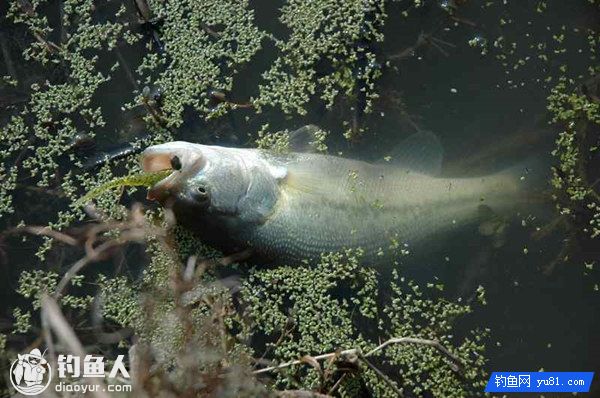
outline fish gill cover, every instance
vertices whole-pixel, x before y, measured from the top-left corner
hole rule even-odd
[[[543,273],[548,274],[577,260],[577,272],[588,275],[586,289],[598,291],[597,256],[591,249],[599,237],[600,205],[598,198],[598,33],[588,19],[577,20],[575,29],[557,16],[562,8],[558,1],[516,2],[317,0],[265,5],[242,1],[172,1],[12,0],[0,6],[0,46],[2,51],[0,213],[3,229],[0,253],[4,270],[0,342],[4,365],[28,344],[70,346],[53,331],[51,301],[56,301],[83,343],[109,354],[129,351],[137,375],[134,394],[209,396],[301,396],[303,390],[327,396],[415,396],[464,397],[482,394],[489,368],[487,355],[506,342],[476,318],[489,309],[487,291],[478,282],[459,293],[435,275],[411,275],[409,267],[401,266],[384,276],[379,268],[360,265],[361,250],[325,254],[317,265],[243,264],[243,258],[225,257],[174,224],[170,212],[143,203],[145,191],[129,184],[141,173],[137,152],[149,145],[180,139],[196,142],[288,150],[292,126],[320,122],[316,145],[321,151],[355,153],[367,146],[384,157],[397,139],[377,131],[419,129],[428,119],[450,120],[446,106],[423,105],[439,93],[428,84],[446,87],[443,103],[450,103],[464,88],[452,84],[454,77],[467,74],[484,81],[475,69],[481,64],[508,97],[533,84],[538,107],[548,106],[555,139],[552,195],[561,218],[537,232],[541,236],[560,229],[565,236],[558,253],[544,256]],[[584,0],[576,2],[576,15],[598,15],[598,3]],[[416,254],[401,239],[389,243],[398,249],[400,263]],[[451,65],[444,74],[428,70],[434,64]],[[473,103],[460,124],[479,110]],[[533,241],[518,249],[525,254],[537,244]],[[380,343],[401,339],[380,349]],[[536,224],[524,216],[523,225]]]

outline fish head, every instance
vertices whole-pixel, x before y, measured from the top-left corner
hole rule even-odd
[[[142,154],[142,167],[147,173],[165,170],[172,170],[171,174],[149,189],[148,199],[159,201],[164,206],[172,206],[176,214],[202,214],[205,218],[211,216],[246,222],[263,223],[273,209],[278,197],[278,181],[277,172],[264,161],[256,150],[204,145],[178,141],[148,147]]]

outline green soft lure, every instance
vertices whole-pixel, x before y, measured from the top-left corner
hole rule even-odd
[[[98,197],[108,190],[115,188],[127,186],[144,186],[148,187],[152,186],[166,177],[171,174],[172,170],[162,170],[164,171],[152,172],[146,172],[119,177],[111,180],[91,190],[75,202],[75,206],[80,206]]]

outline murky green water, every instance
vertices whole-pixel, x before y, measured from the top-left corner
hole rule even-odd
[[[456,2],[424,1],[423,7],[412,9],[408,18],[401,16],[407,2],[390,2],[387,6],[388,17],[383,30],[385,42],[373,45],[383,74],[376,84],[380,98],[374,102],[373,113],[365,114],[357,101],[338,101],[332,109],[326,109],[320,101],[311,101],[306,116],[289,116],[271,108],[258,115],[251,109],[237,109],[211,123],[203,121],[193,110],[186,110],[183,126],[174,129],[178,139],[207,144],[251,146],[261,125],[268,121],[272,130],[295,128],[310,122],[330,131],[330,152],[363,159],[381,159],[396,142],[421,128],[438,134],[445,151],[443,174],[475,176],[498,170],[530,157],[548,158],[561,127],[551,124],[546,99],[564,65],[572,78],[587,81],[587,68],[599,62],[591,56],[600,49],[590,45],[586,29],[598,29],[600,11],[597,5],[586,1],[522,1],[458,2],[451,17],[446,7]],[[433,278],[444,284],[444,296],[465,303],[475,302],[477,287],[484,286],[487,305],[479,307],[458,325],[459,331],[479,327],[490,327],[487,371],[515,370],[600,371],[600,293],[597,289],[600,246],[597,240],[558,228],[538,240],[514,220],[508,228],[505,244],[495,248],[491,240],[477,233],[477,224],[451,235],[437,236],[402,261],[401,270],[409,277],[426,284]],[[97,93],[107,124],[98,133],[92,149],[76,153],[84,159],[119,148],[148,133],[135,111],[122,112],[121,107],[141,85],[133,83],[123,71]],[[2,270],[0,324],[3,333],[10,329],[12,307],[25,301],[14,292],[21,270],[41,268],[65,269],[80,253],[70,249],[52,251],[44,264],[34,256],[39,242],[33,238],[25,242],[10,236],[2,240],[0,264]],[[42,193],[24,176],[15,195],[15,213],[2,218],[2,229],[9,228],[24,218],[31,224],[45,224],[67,205],[58,195]],[[28,66],[21,70],[17,56],[24,33],[3,19],[1,28],[4,56],[0,69],[2,75],[16,73],[20,86],[0,92],[0,100],[22,97],[28,85],[43,78],[43,73]],[[241,103],[257,95],[262,72],[275,59],[267,42],[241,77],[235,80],[229,99]],[[259,28],[284,36],[287,29],[277,20],[279,2],[257,1],[251,3]],[[138,252],[133,250],[102,266],[125,268],[125,273],[135,278],[139,273]],[[346,121],[366,129],[360,138],[349,142],[342,137]],[[137,65],[147,50],[140,45],[123,55],[126,64]],[[32,335],[10,335],[9,346],[21,348],[31,341]],[[58,6],[51,1],[47,7],[48,16],[55,19]],[[421,34],[427,35],[426,41],[410,52]],[[68,172],[70,162],[63,158],[60,173]],[[573,243],[567,254],[560,251],[567,240]],[[599,166],[598,154],[590,156],[589,164]],[[2,112],[1,122],[6,124],[9,112]],[[591,396],[600,392],[596,381]],[[549,60],[540,59],[540,54],[548,54]]]

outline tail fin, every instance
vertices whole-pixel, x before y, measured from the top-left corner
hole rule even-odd
[[[499,173],[501,175],[516,185],[515,209],[523,216],[530,215],[547,221],[552,215],[552,204],[550,180],[551,174],[550,161],[541,157],[532,157]]]
[[[495,248],[504,245],[510,221],[517,218],[521,224],[531,226],[542,227],[554,217],[553,207],[550,192],[549,178],[551,174],[549,164],[542,159],[533,157],[498,173],[491,179],[489,187],[493,189],[491,197],[487,200],[482,201],[478,208],[479,220],[479,231],[482,235],[491,237]]]

